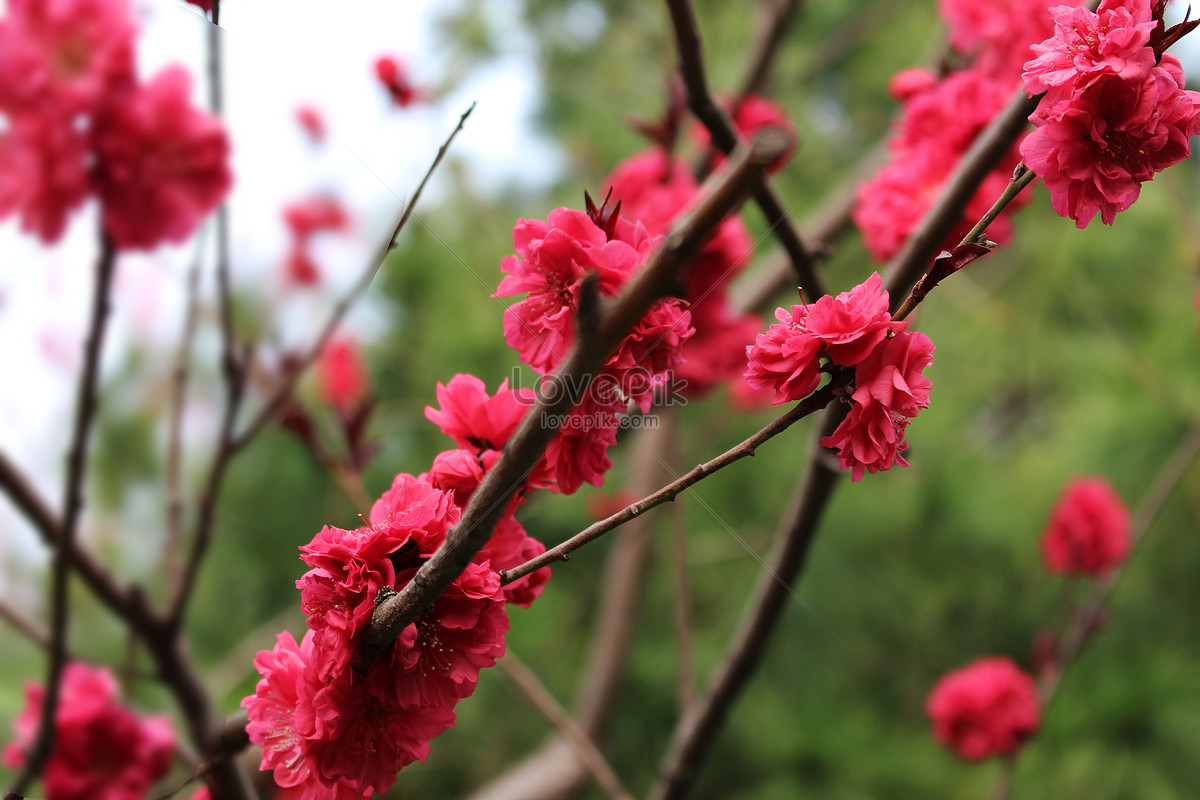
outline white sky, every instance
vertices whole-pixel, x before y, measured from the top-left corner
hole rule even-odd
[[[316,2],[309,0],[227,0],[222,4],[227,120],[233,144],[235,184],[230,200],[234,281],[273,302],[271,334],[290,343],[307,341],[329,304],[331,292],[295,294],[283,302],[277,269],[289,241],[279,212],[286,202],[319,189],[334,192],[352,212],[356,229],[347,237],[327,237],[315,247],[330,288],[345,287],[357,277],[371,248],[390,227],[462,111],[475,101],[477,106],[450,155],[469,162],[467,172],[485,194],[510,183],[535,187],[553,181],[564,164],[560,151],[533,130],[529,121],[539,89],[531,44],[516,28],[503,37],[500,56],[447,97],[409,109],[393,109],[371,69],[377,54],[401,55],[418,84],[434,83],[445,65],[432,23],[434,14],[452,9],[455,4],[433,0]],[[0,449],[31,472],[46,498],[57,505],[76,372],[87,311],[94,251],[95,209],[86,208],[74,217],[64,241],[49,249],[19,233],[14,219],[0,225],[0,424]],[[133,340],[168,359],[178,340],[183,310],[183,279],[197,248],[192,244],[121,258],[106,363],[110,370]],[[194,100],[204,105],[207,22],[195,8],[174,0],[137,0],[141,30],[138,46],[139,73],[147,78],[169,63],[183,63],[195,77]],[[45,554],[7,502],[0,502],[0,594],[5,593],[8,569]],[[295,108],[308,103],[323,111],[329,135],[324,146],[314,148],[295,122]],[[383,326],[369,304],[349,319],[349,327],[366,335]],[[215,418],[202,397],[194,405],[193,434],[202,441]],[[486,5],[490,19],[516,19],[512,2],[496,0]],[[436,175],[421,204],[426,209],[441,196]],[[200,339],[200,355],[216,343]]]

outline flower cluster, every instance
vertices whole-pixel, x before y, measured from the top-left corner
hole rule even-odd
[[[46,800],[143,800],[152,784],[165,776],[170,768],[175,742],[169,720],[165,716],[141,718],[119,703],[117,681],[109,670],[72,661],[64,668],[54,728],[52,749],[42,775]],[[43,686],[31,684],[26,687],[26,706],[14,721],[16,740],[4,750],[3,764],[18,769],[25,764],[26,752],[36,738],[44,691]]]
[[[353,661],[378,600],[402,589],[440,546],[534,400],[532,390],[513,390],[504,385],[492,396],[475,376],[459,375],[437,389],[438,407],[426,407],[426,416],[458,445],[436,456],[429,472],[416,477],[402,473],[374,504],[363,526],[350,531],[326,525],[300,552],[309,569],[297,582],[310,631],[299,644],[289,633],[280,634],[275,649],[258,653],[255,664],[262,676],[253,696],[245,698],[250,739],[263,748],[262,769],[273,770],[277,785],[298,791],[303,800],[344,800],[387,791],[402,767],[429,754],[429,741],[454,724],[456,703],[473,692],[480,671],[504,654],[508,602],[527,608],[542,592],[551,572],[545,568],[503,587],[498,573],[545,552],[542,544],[528,535],[514,515],[530,490],[555,486],[555,475],[546,465],[534,470],[502,516],[490,540],[426,613],[405,629],[390,648],[361,673]]]
[[[747,379],[753,387],[775,390],[774,403],[795,401],[813,392],[821,382],[823,363],[854,370],[854,387],[849,397],[852,408],[835,431],[819,441],[824,446],[836,448],[842,469],[851,471],[855,482],[866,473],[887,470],[893,463],[908,466],[900,453],[909,447],[904,437],[909,420],[927,406],[932,383],[922,372],[933,360],[934,345],[924,333],[908,331],[906,322],[893,320],[888,310],[888,295],[877,272],[854,289],[835,296],[822,296],[815,303],[776,309],[777,322],[747,348]]]
[[[1046,567],[1050,572],[1096,577],[1104,574],[1123,563],[1131,548],[1131,516],[1128,508],[1106,480],[1098,477],[1080,477],[1069,482],[1053,511],[1043,535],[1041,546]]]
[[[619,215],[619,206],[609,209],[607,201],[599,208],[591,207],[590,213],[563,207],[552,211],[546,220],[519,220],[512,234],[517,255],[505,257],[500,267],[505,274],[494,294],[501,298],[525,293],[526,297],[510,306],[503,315],[506,340],[539,375],[550,375],[574,344],[583,293],[591,290],[600,298],[613,297],[641,266],[656,241],[644,225]],[[653,402],[654,392],[681,362],[681,349],[694,333],[690,312],[679,298],[669,297],[656,302],[605,361],[592,381],[593,389],[578,399],[573,415],[586,417],[586,424],[573,424],[569,418],[546,453],[559,491],[574,493],[584,482],[599,486],[611,464],[606,452],[615,442],[619,419],[631,402],[646,412]]]
[[[146,82],[136,80],[134,42],[136,30],[128,0],[12,0],[0,25],[0,218],[17,213],[22,229],[52,244],[64,234],[69,214],[94,195],[100,202],[103,227],[118,249],[150,249],[164,242],[182,242],[225,196],[231,185],[228,138],[219,120],[190,104],[191,78],[181,66],[168,67]]]
[[[939,8],[949,27],[951,45],[972,60],[967,68],[941,77],[925,70],[907,69],[895,76],[889,87],[893,96],[904,105],[889,146],[892,158],[876,175],[860,187],[853,216],[871,256],[881,263],[896,255],[938,196],[941,188],[973,141],[1010,99],[1022,66],[1031,56],[1031,46],[1045,38],[1054,29],[1050,9],[1055,0],[1003,0],[982,4],[966,0],[941,0]],[[941,246],[951,250],[1004,189],[1021,155],[1015,145],[986,177],[965,208],[962,220],[948,235]],[[989,229],[989,238],[1004,244],[1012,235],[1009,214],[1028,201],[1019,195]]]
[[[686,342],[674,372],[676,383],[688,397],[698,397],[721,383],[738,383],[743,371],[743,350],[761,329],[758,315],[735,313],[728,292],[729,281],[749,262],[753,252],[753,241],[740,217],[728,216],[718,225],[711,236],[682,270],[682,300],[687,302],[695,334]],[[681,159],[668,157],[661,149],[655,148],[628,158],[616,167],[604,182],[620,200],[623,213],[643,224],[653,237],[666,235],[673,220],[688,210],[697,197],[698,185],[688,165]],[[755,108],[748,99],[743,107]]]
[[[284,275],[288,284],[299,287],[308,287],[319,283],[321,275],[320,269],[311,252],[311,245],[314,236],[325,233],[335,233],[347,231],[351,225],[350,215],[336,197],[326,194],[315,194],[300,198],[288,204],[283,211],[283,217],[289,232],[291,243],[284,261]]]
[[[983,657],[962,668],[944,675],[935,685],[927,700],[926,711],[933,722],[935,738],[963,758],[976,761],[999,755],[1012,753],[1039,729],[1041,712],[1036,682],[1007,657]]]
[[[1178,60],[1155,49],[1151,36],[1161,24],[1162,2],[1152,9],[1151,0],[1104,0],[1096,11],[1062,6],[1054,10],[1055,35],[1034,47],[1035,57],[1025,65],[1026,90],[1031,96],[1046,93],[1029,119],[1038,127],[1021,145],[1021,153],[1028,166],[1043,177],[1056,213],[1074,219],[1078,228],[1085,228],[1098,211],[1104,224],[1112,224],[1116,213],[1128,209],[1139,196],[1141,184],[1189,155],[1189,138],[1200,131],[1200,93],[1184,90],[1184,76]]]

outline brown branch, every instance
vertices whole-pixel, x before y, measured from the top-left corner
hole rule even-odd
[[[772,64],[792,18],[800,5],[800,0],[770,0],[762,15],[762,20],[755,41],[749,48],[750,60],[734,106],[734,112],[751,95],[760,93],[764,90]]]
[[[1122,564],[1110,573],[1097,581],[1085,604],[1059,642],[1055,652],[1054,668],[1038,677],[1043,716],[1054,700],[1066,670],[1078,657],[1086,644],[1097,631],[1096,621],[1102,613],[1134,553],[1174,489],[1200,454],[1200,422],[1194,424],[1171,456],[1163,465],[1151,486],[1144,496],[1135,514],[1132,528],[1130,553]],[[989,796],[990,800],[1007,800],[1012,776],[1006,777],[1002,772]],[[1009,772],[1014,772],[1019,751],[1013,757]]]
[[[388,254],[396,248],[398,238],[412,214],[428,182],[444,158],[456,136],[462,129],[475,107],[474,102],[460,117],[458,123],[441,146],[390,235],[370,257],[357,282],[334,307],[328,319],[311,346],[284,378],[279,386],[247,428],[234,442],[235,449],[241,449],[264,427],[275,418],[290,397],[299,379],[316,360],[324,346],[340,324],[350,308],[369,287]]]
[[[928,266],[941,243],[961,218],[964,209],[986,177],[1010,150],[1027,123],[1027,118],[1036,108],[1038,100],[1027,98],[1023,90],[1018,90],[1008,104],[979,135],[961,159],[942,189],[937,200],[886,267],[885,286],[889,293],[893,311],[897,308]]]
[[[653,542],[649,529],[654,514],[638,516],[620,530],[600,572],[607,577],[602,583],[596,620],[585,660],[586,667],[577,682],[574,717],[593,740],[600,740],[616,708],[624,669],[633,645]],[[469,800],[559,800],[578,794],[587,783],[587,773],[567,744],[559,737],[555,737],[472,795]],[[630,485],[636,492],[651,492],[665,478],[658,454],[665,428],[645,429],[633,438],[630,459]]]
[[[498,661],[497,665],[545,718],[557,729],[564,740],[571,746],[575,755],[593,777],[597,785],[614,800],[632,800],[632,796],[626,790],[592,739],[553,697],[533,672],[508,648],[504,657]]]
[[[49,650],[51,642],[49,634],[4,601],[0,599],[0,618],[16,630],[23,634],[34,643],[44,650]]]
[[[679,222],[616,299],[601,305],[593,336],[579,339],[553,376],[545,383],[537,404],[530,409],[478,489],[473,494],[460,519],[439,548],[400,592],[377,605],[363,638],[358,665],[361,670],[371,663],[461,572],[487,542],[506,505],[539,460],[557,431],[543,420],[562,418],[574,405],[568,385],[585,392],[599,366],[654,302],[670,294],[677,284],[680,266],[688,259],[739,200],[756,174],[788,148],[790,137],[775,128],[758,134],[752,147],[740,153],[729,169],[713,179],[693,210]]]
[[[98,389],[103,345],[110,306],[110,294],[116,259],[116,249],[107,236],[102,235],[96,273],[89,330],[85,346],[83,369],[78,386],[74,425],[67,460],[67,473],[64,491],[62,523],[56,538],[51,575],[51,625],[47,674],[36,738],[26,756],[25,764],[6,796],[22,796],[43,768],[52,748],[62,673],[67,657],[67,632],[69,613],[69,571],[71,555],[83,507],[83,491],[91,429],[98,406]]]
[[[841,474],[829,461],[822,448],[814,442],[806,473],[781,531],[775,554],[760,578],[749,612],[737,631],[723,662],[710,682],[702,699],[689,710],[677,725],[671,746],[662,766],[660,780],[650,795],[653,800],[677,800],[687,793],[730,709],[761,662],[763,654],[804,566],[821,517]],[[838,413],[826,415],[822,429],[827,429],[841,417]]]
[[[186,286],[186,308],[182,334],[172,374],[172,389],[166,457],[166,525],[164,549],[164,564],[169,585],[178,585],[181,579],[180,543],[184,505],[181,487],[182,427],[190,369],[191,350],[196,330],[200,268],[200,254],[189,271]]]
[[[837,379],[818,390],[745,440],[716,457],[694,467],[681,477],[609,517],[594,524],[562,543],[518,566],[500,573],[502,583],[509,583],[556,562],[568,560],[571,552],[594,540],[654,507],[673,500],[679,494],[710,475],[741,459],[755,455],[757,447],[786,430],[801,419],[827,406],[834,397],[837,390],[844,386],[853,374],[851,370],[843,370]]]
[[[689,0],[667,0],[679,61],[679,69],[686,87],[689,109],[708,130],[714,145],[728,156],[738,144],[738,136],[728,114],[716,103],[709,90],[703,64],[701,39],[694,11]],[[763,213],[772,231],[789,256],[797,279],[816,296],[827,293],[810,249],[804,244],[782,201],[764,173],[751,184],[751,194]]]

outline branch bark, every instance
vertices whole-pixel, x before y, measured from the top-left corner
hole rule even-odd
[[[599,366],[654,302],[670,293],[677,284],[679,269],[737,202],[758,174],[788,148],[790,138],[780,130],[760,132],[752,146],[735,158],[729,169],[714,177],[699,203],[671,233],[617,298],[600,306],[593,336],[581,337],[543,390],[540,400],[528,413],[503,450],[502,455],[471,498],[458,524],[449,532],[447,539],[400,592],[379,604],[364,635],[358,665],[365,669],[452,582],[487,542],[505,506],[543,454],[557,431],[541,421],[568,413],[574,402],[567,385],[585,391]]]

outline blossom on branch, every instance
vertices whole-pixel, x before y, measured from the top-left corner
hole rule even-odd
[[[1023,741],[1036,733],[1040,725],[1041,709],[1035,681],[1007,657],[984,657],[939,679],[927,699],[926,710],[933,723],[935,739],[963,758],[973,761],[1015,752]]]
[[[164,716],[141,718],[120,704],[116,678],[109,669],[72,662],[64,667],[50,754],[42,774],[45,800],[142,800],[151,786],[169,771],[176,741],[169,720]],[[25,764],[27,750],[34,742],[40,720],[44,691],[40,684],[28,684],[25,692],[26,706],[14,721],[16,740],[4,749],[3,764],[18,769]]]
[[[1127,556],[1132,545],[1130,511],[1106,479],[1095,477],[1080,477],[1070,481],[1053,509],[1042,539],[1042,551],[1046,567],[1050,572],[1098,577],[1119,566]]]
[[[1112,225],[1116,214],[1129,208],[1139,196],[1142,182],[1190,155],[1189,138],[1200,131],[1200,93],[1186,90],[1180,62],[1172,55],[1157,53],[1150,40],[1157,24],[1148,0],[1114,0],[1102,3],[1097,12],[1063,7],[1055,9],[1056,35],[1036,47],[1037,56],[1025,66],[1026,90],[1030,95],[1047,92],[1030,118],[1037,128],[1020,146],[1025,163],[1043,178],[1055,211],[1084,229],[1098,212],[1103,223]]]

